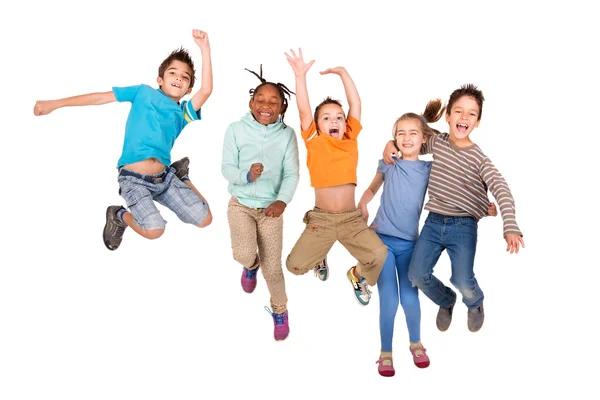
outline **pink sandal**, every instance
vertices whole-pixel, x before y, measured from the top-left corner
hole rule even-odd
[[[413,361],[415,365],[419,368],[425,368],[429,366],[430,364],[430,360],[426,353],[426,349],[422,346],[417,346],[419,347],[410,347],[410,350],[413,356]],[[420,355],[416,355],[417,351],[421,351],[424,353]]]
[[[382,376],[387,377],[391,377],[395,375],[395,370],[393,366],[393,361],[391,357],[380,357],[378,361],[375,363],[379,364],[378,369],[379,374]],[[391,365],[384,365],[383,362],[385,361],[389,361]]]

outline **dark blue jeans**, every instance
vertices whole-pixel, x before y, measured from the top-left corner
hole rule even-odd
[[[423,227],[414,249],[408,272],[410,281],[430,299],[440,307],[448,308],[454,305],[456,298],[456,293],[433,275],[433,270],[443,250],[447,250],[451,263],[452,276],[450,280],[453,285],[462,295],[463,303],[470,308],[479,306],[483,303],[484,295],[474,275],[474,262],[477,239],[477,221],[471,217],[462,217],[446,216],[430,212]]]

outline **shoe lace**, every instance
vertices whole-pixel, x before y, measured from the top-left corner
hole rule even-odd
[[[283,313],[281,314],[273,313],[270,309],[269,307],[265,306],[265,310],[273,317],[275,324],[276,325],[280,325],[284,324],[286,319],[287,319],[287,314]]]
[[[115,216],[115,218],[110,227],[110,229],[115,237],[118,238],[122,238],[124,232],[127,225],[120,221],[119,217]]]
[[[362,294],[366,294],[370,299],[372,291],[370,291],[368,283],[366,281],[364,278],[362,282],[358,282],[357,285]]]
[[[252,279],[256,276],[258,269],[259,268],[252,270],[248,270],[250,269],[245,268],[246,278],[251,279]]]
[[[314,270],[315,277],[316,276],[320,275],[320,274],[325,272],[326,268],[323,264],[320,263],[316,265],[313,270]]]

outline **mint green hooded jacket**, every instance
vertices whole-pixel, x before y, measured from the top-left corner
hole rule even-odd
[[[295,131],[290,127],[283,124],[279,118],[275,123],[266,126],[257,122],[249,111],[245,116],[238,121],[231,123],[226,130],[223,147],[221,173],[229,181],[228,190],[231,195],[237,198],[240,203],[251,208],[266,208],[277,200],[289,204],[294,196],[299,180],[299,161],[297,140]],[[252,164],[261,162],[264,167],[263,174],[254,182],[248,182],[247,175]]]

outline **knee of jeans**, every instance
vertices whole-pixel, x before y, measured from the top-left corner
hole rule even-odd
[[[207,206],[203,203],[199,203],[191,207],[186,210],[178,215],[182,222],[200,227],[205,227],[209,225],[212,220],[212,216],[209,217],[210,214]]]
[[[209,210],[207,215],[201,223],[197,225],[198,227],[203,228],[209,226],[212,222],[212,215]]]
[[[409,268],[408,275],[408,277],[413,287],[417,287],[422,285],[431,279],[430,275],[422,273],[416,270],[412,269]]]
[[[155,212],[147,213],[141,212],[136,208],[132,208],[131,212],[134,218],[134,222],[145,232],[144,236],[148,238],[153,239],[157,238],[161,236],[165,229],[166,223],[159,212]]]
[[[476,300],[476,295],[475,291],[471,288],[459,287],[457,287],[458,290],[461,294],[464,299],[471,300]]]

